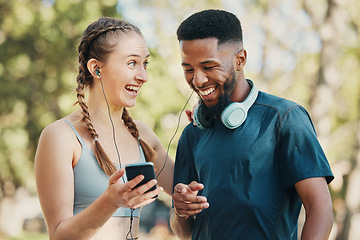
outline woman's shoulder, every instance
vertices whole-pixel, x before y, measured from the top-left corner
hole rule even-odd
[[[134,120],[135,123],[139,131],[140,137],[143,138],[154,137],[152,136],[156,134],[153,131],[147,124],[140,120]]]
[[[145,131],[152,131],[150,127],[144,122],[140,120],[134,120],[134,121],[136,125],[140,132],[142,130]]]
[[[56,142],[68,142],[69,140],[74,138],[74,132],[68,123],[69,123],[73,126],[77,125],[77,121],[75,119],[75,114],[71,114],[63,118],[57,120],[51,123],[44,128],[40,136],[40,138],[44,138],[47,140],[56,140]]]
[[[65,126],[68,124],[63,120],[65,119],[59,119],[53,122],[48,125],[42,130],[41,137],[45,137],[60,136],[66,134],[67,130],[69,127]]]
[[[147,124],[142,121],[138,120],[136,120],[134,121],[139,131],[139,133],[140,137],[152,147],[154,148],[155,147],[159,144],[159,140],[155,133],[154,132]]]
[[[65,120],[65,119],[70,123],[72,118],[67,116],[51,123],[45,127],[41,133],[38,144],[36,157],[36,161],[41,163],[48,162],[49,157],[53,160],[49,161],[54,164],[57,162],[68,162],[62,159],[68,159],[72,161],[74,156],[80,152],[81,152],[81,147],[79,147],[75,133]]]

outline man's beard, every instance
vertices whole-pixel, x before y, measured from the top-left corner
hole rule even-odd
[[[218,103],[216,105],[209,108],[205,105],[204,101],[200,98],[199,103],[199,111],[203,114],[206,119],[216,118],[220,118],[221,115],[223,111],[228,105],[232,103],[230,97],[237,82],[236,81],[235,71],[233,68],[230,73],[230,75],[228,79],[227,77],[225,84],[224,82],[223,89],[224,93],[220,95],[218,99]]]

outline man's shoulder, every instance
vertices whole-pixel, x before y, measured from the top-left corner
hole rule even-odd
[[[182,132],[182,137],[190,137],[191,140],[196,134],[197,129],[198,131],[198,127],[195,126],[193,122],[191,122],[186,126],[185,127]]]
[[[281,97],[277,96],[264,92],[259,92],[258,98],[254,104],[260,107],[269,108],[270,108],[277,112],[281,115],[283,115],[290,110],[290,109],[299,107],[302,108],[302,106],[295,102]]]

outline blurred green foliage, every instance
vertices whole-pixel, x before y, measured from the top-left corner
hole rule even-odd
[[[6,239],[8,240],[49,240],[48,234],[46,233],[36,233],[26,232],[22,232],[21,235],[20,235],[16,237],[10,237]]]

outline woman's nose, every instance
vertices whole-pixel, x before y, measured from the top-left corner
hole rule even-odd
[[[136,79],[144,82],[147,82],[148,80],[147,70],[143,68],[139,70],[139,71],[135,76]]]

